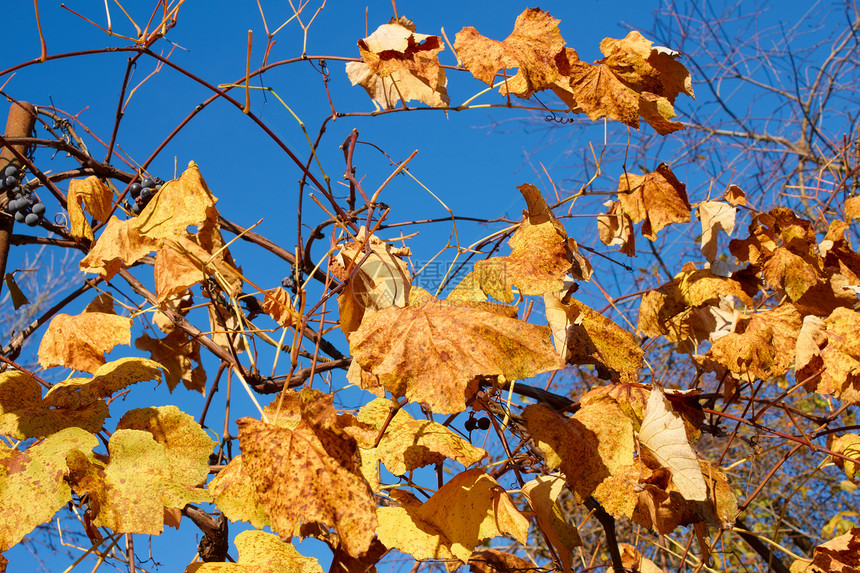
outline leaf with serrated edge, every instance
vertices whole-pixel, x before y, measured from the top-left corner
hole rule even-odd
[[[48,391],[44,398],[46,405],[56,408],[67,408],[76,409],[85,407],[99,398],[109,397],[132,384],[144,381],[160,381],[162,376],[162,366],[155,361],[136,357],[127,357],[104,364],[96,370],[92,378],[74,378],[57,383]]]
[[[699,465],[698,458],[689,443],[681,416],[675,413],[661,389],[654,386],[646,407],[645,417],[641,425],[639,436],[640,444],[656,458],[662,466],[670,470],[675,487],[685,499],[693,501],[705,501],[707,493],[707,487]]]
[[[98,445],[98,439],[90,433],[79,428],[68,428],[50,436],[43,441],[23,451],[0,444],[0,552],[5,551],[15,545],[37,526],[50,520],[57,511],[71,500],[71,491],[63,476],[67,473],[66,457],[68,453],[75,450],[89,452]]]

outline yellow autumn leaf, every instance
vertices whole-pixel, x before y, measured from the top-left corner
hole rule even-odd
[[[407,493],[394,490],[391,495],[402,504],[398,507],[381,507],[377,510],[379,522],[377,533],[384,546],[412,555],[415,559],[454,558],[466,562],[472,554],[473,549],[484,541],[502,535],[508,535],[525,544],[529,524],[527,518],[522,515],[504,489],[480,467],[456,474],[423,504]]]
[[[477,388],[472,382],[479,376],[504,376],[509,380],[529,378],[539,373],[560,368],[561,362],[551,345],[549,329],[481,310],[449,304],[433,299],[426,299],[423,307],[390,308],[379,312],[364,320],[360,328],[349,337],[352,356],[363,370],[373,375],[395,396],[422,403],[437,413],[453,413],[465,410],[466,401]]]
[[[618,190],[622,211],[629,216],[634,223],[643,222],[641,234],[654,242],[657,232],[671,223],[689,223],[691,210],[686,191],[686,186],[677,179],[667,164],[661,163],[654,172],[643,175],[625,173],[620,176]]]
[[[522,487],[522,491],[534,513],[537,524],[549,543],[555,550],[561,562],[564,571],[570,573],[574,548],[583,545],[576,527],[568,523],[562,516],[558,500],[566,481],[559,476],[540,476],[528,482]]]
[[[182,329],[175,329],[163,338],[151,338],[145,333],[135,341],[135,348],[149,352],[152,360],[158,363],[164,368],[167,385],[171,393],[180,382],[189,390],[203,392],[205,387],[206,379],[206,372],[201,363],[199,340],[190,338]]]
[[[606,213],[597,217],[598,230],[600,239],[602,243],[608,246],[615,246],[619,247],[619,252],[631,257],[635,255],[635,236],[633,232],[633,223],[629,216],[622,211],[620,201],[609,201],[603,204],[609,208]]]
[[[446,459],[452,459],[467,467],[481,460],[487,455],[486,451],[475,446],[441,424],[428,420],[415,420],[401,407],[391,420],[377,447],[373,447],[373,443],[359,441],[362,451],[362,463],[367,457],[372,461],[381,460],[389,472],[398,476],[427,465],[441,463]],[[388,417],[392,403],[388,400],[379,398],[362,407],[357,416],[357,420],[380,430]]]
[[[37,526],[50,520],[58,510],[71,500],[71,490],[64,478],[67,468],[66,457],[71,452],[90,452],[100,443],[92,433],[79,428],[67,428],[56,433],[24,451],[0,443],[0,553],[14,546]]]
[[[99,399],[108,397],[132,384],[144,381],[160,381],[162,376],[162,366],[156,362],[147,359],[135,357],[126,357],[107,363],[99,367],[92,378],[73,378],[55,384],[46,394],[44,400],[46,405],[53,408],[63,408],[76,409],[88,407],[92,403]]]
[[[315,523],[335,529],[348,553],[357,556],[368,549],[376,528],[376,504],[371,490],[361,474],[356,440],[341,429],[351,416],[337,416],[331,404],[332,397],[307,389],[300,395],[302,421],[292,429],[242,417],[237,421],[243,457],[243,468],[256,487],[257,498],[266,510],[273,530],[284,536],[293,535],[300,525]]]
[[[243,468],[242,456],[238,455],[233,458],[227,466],[221,469],[208,485],[208,489],[211,493],[218,508],[230,521],[246,521],[259,530],[270,525],[270,521],[264,508],[256,498],[256,490],[253,482]]]
[[[707,201],[699,204],[696,213],[702,224],[701,251],[706,260],[713,263],[717,254],[717,240],[718,232],[722,231],[729,235],[733,232],[735,223],[736,207],[717,201]]]
[[[185,573],[324,573],[317,559],[301,555],[291,543],[283,541],[276,536],[265,532],[252,530],[239,533],[234,540],[238,553],[238,558],[235,563],[195,563],[190,565],[185,569]]]
[[[8,370],[0,374],[0,434],[17,439],[38,438],[48,436],[68,427],[77,427],[95,433],[99,431],[108,415],[108,409],[105,403],[100,400],[90,402],[74,408],[59,407],[42,398],[40,384],[28,374],[20,371]]]
[[[67,200],[67,206],[69,218],[69,230],[72,236],[78,239],[87,239],[91,242],[94,237],[92,229],[87,221],[84,209],[95,219],[99,221],[104,221],[108,215],[112,206],[113,193],[97,176],[91,176],[83,180],[76,179],[70,180]]]
[[[40,365],[44,368],[62,366],[81,371],[94,372],[106,362],[104,354],[120,344],[126,345],[130,344],[131,319],[108,313],[88,312],[74,316],[59,314],[52,319],[41,341],[38,353]]]

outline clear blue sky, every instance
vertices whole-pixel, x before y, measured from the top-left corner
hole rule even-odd
[[[564,192],[583,175],[575,160],[592,144],[599,151],[603,128],[560,127],[540,121],[541,116],[517,110],[473,111],[445,114],[438,112],[400,113],[378,118],[344,118],[329,123],[319,153],[336,189],[344,169],[340,145],[353,128],[399,162],[418,149],[410,171],[460,215],[518,218],[524,205],[516,187],[527,182],[536,184],[550,197],[552,192],[541,163]],[[219,211],[245,227],[264,219],[255,230],[289,249],[295,245],[295,208],[299,170],[246,116],[225,102],[216,102],[197,117],[171,142],[150,167],[151,172],[167,180],[193,159],[219,201]],[[173,48],[171,60],[213,84],[232,83],[244,75],[248,29],[255,30],[251,69],[260,66],[266,43],[260,14],[254,1],[190,0],[181,8],[178,26],[152,49],[165,55]],[[76,116],[103,140],[109,139],[128,53],[78,56],[31,66],[0,78],[7,95],[39,105],[51,104]],[[195,106],[211,95],[205,88],[165,67],[133,93],[117,138],[122,152],[141,163]],[[623,37],[632,26],[645,31],[654,27],[654,11],[666,1],[549,1],[539,6],[561,20],[562,36],[586,61],[600,58],[598,44],[603,37]],[[516,16],[530,5],[511,1],[457,3],[398,1],[397,11],[413,20],[421,33],[438,34],[443,26],[450,40],[464,26],[471,25],[490,38],[502,40],[510,33]],[[356,41],[392,17],[391,2],[330,1],[309,30],[306,52],[312,57],[358,56]],[[320,76],[309,63],[303,62],[271,70],[253,83],[272,88],[303,121],[313,139],[330,108]],[[129,44],[118,38],[111,38],[51,0],[40,1],[41,21],[49,55]],[[40,55],[32,3],[16,0],[4,7],[4,47],[0,54],[0,71]],[[391,222],[446,215],[444,210],[410,179],[398,177],[380,198],[392,206]],[[252,110],[303,160],[308,147],[296,122],[273,95],[252,91]],[[271,289],[289,272],[287,266],[269,255],[237,244],[232,254],[257,284]],[[195,528],[185,525],[180,540],[174,530],[153,541],[153,552],[165,570],[179,571],[193,556]],[[342,62],[329,62],[330,90],[337,110],[343,112],[372,111],[373,105],[361,88],[349,86]],[[388,160],[366,145],[355,156],[359,176],[366,176],[366,188],[373,189],[391,173]],[[276,35],[269,62],[299,56],[302,48],[302,30],[293,21]],[[418,260],[427,260],[448,237],[449,227],[426,227],[410,244]],[[452,103],[459,103],[485,87],[466,72],[448,72]],[[593,218],[570,220],[568,233],[588,246],[604,250],[595,237]],[[104,27],[107,23],[103,3],[90,0],[69,0],[66,5]],[[262,1],[269,29],[277,28],[291,14],[286,1]],[[770,13],[772,21],[796,22],[807,2],[786,2]],[[163,404],[174,400],[195,416],[202,404],[201,396],[179,390],[174,396],[158,395]],[[32,570],[34,560],[24,548],[10,550],[11,570]],[[155,1],[126,3],[135,20],[144,24]],[[110,7],[114,31],[133,35],[133,29],[113,2]],[[156,61],[143,57],[129,85],[135,86],[156,68]],[[485,227],[463,225],[461,240],[467,244],[488,233]],[[607,172],[597,185],[598,190],[614,191],[619,172]],[[57,170],[72,163],[49,162],[50,154],[41,150],[35,159]],[[322,213],[306,200],[308,222],[321,221]],[[50,570],[62,570],[70,561],[46,556]],[[25,248],[13,249],[9,271],[21,262]],[[85,138],[96,158],[105,153],[93,139]],[[448,49],[440,55],[443,63],[456,63]],[[498,96],[489,93],[481,101],[500,103]],[[148,389],[138,397],[151,404],[151,393]],[[700,101],[708,97],[693,79]],[[596,290],[585,293],[599,307]],[[243,101],[243,93],[234,89],[232,96]],[[548,94],[543,100],[550,106],[556,99]],[[48,214],[56,213],[57,205],[48,204]],[[233,406],[250,412],[248,403]],[[585,214],[597,213],[592,202]],[[236,393],[236,402],[248,399]]]

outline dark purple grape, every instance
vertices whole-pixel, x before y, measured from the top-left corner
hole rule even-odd
[[[491,425],[490,419],[488,418],[481,418],[477,420],[477,425],[479,429],[484,430],[488,430]]]
[[[134,214],[138,215],[142,212],[142,208],[139,204],[135,203],[131,205],[131,210]]]
[[[42,217],[34,213],[30,213],[25,216],[25,223],[29,226],[33,227],[37,225]]]
[[[22,211],[16,211],[14,217],[15,215],[15,220],[20,223],[26,222],[25,221],[26,214]]]
[[[153,196],[154,193],[151,187],[143,187],[140,192],[140,196],[144,201],[147,200]]]
[[[470,432],[476,429],[477,424],[475,420],[476,419],[470,418],[468,419],[467,419],[464,425],[466,431]]]
[[[26,199],[27,205],[32,206],[39,202],[38,198],[36,196],[32,195],[27,195]]]
[[[20,175],[20,170],[14,165],[8,165],[4,171],[4,175],[7,177],[11,176],[17,179]]]
[[[139,196],[140,192],[141,192],[142,186],[141,184],[136,182],[132,184],[129,188],[129,192],[131,196],[135,198]]]
[[[46,209],[43,203],[39,202],[36,202],[32,207],[32,212],[39,216],[42,216],[45,212]]]
[[[146,177],[148,178],[144,178],[141,182],[141,186],[144,187],[148,187],[152,188],[155,187],[155,182],[152,178]]]
[[[17,186],[18,181],[16,177],[8,176],[5,179],[5,187],[10,189],[15,187],[16,186]]]

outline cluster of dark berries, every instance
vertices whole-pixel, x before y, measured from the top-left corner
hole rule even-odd
[[[491,425],[490,418],[481,418],[477,419],[470,417],[466,421],[464,425],[466,430],[470,432],[476,429],[485,430],[489,429]]]
[[[140,214],[143,209],[162,186],[163,182],[160,178],[147,177],[138,182],[133,183],[129,188],[129,192],[133,200],[130,206],[131,211],[135,214]]]
[[[16,221],[34,227],[43,219],[45,212],[45,206],[36,196],[32,194],[27,186],[20,183],[24,173],[14,165],[7,165],[0,174],[0,192],[5,191],[8,198],[6,210],[15,217]]]

